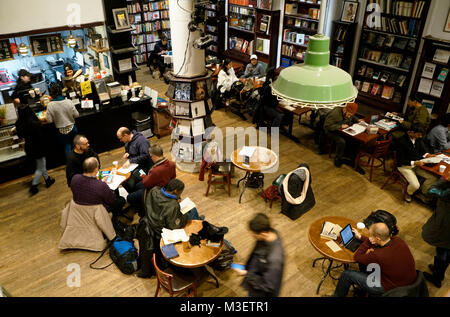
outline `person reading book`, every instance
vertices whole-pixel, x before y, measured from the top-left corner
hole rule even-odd
[[[426,107],[424,106],[419,98],[415,96],[410,96],[408,100],[408,107],[403,119],[398,120],[402,129],[393,132],[393,137],[398,139],[403,136],[408,129],[413,125],[422,132],[422,135],[425,136],[427,131],[430,124],[431,118],[429,113]],[[393,112],[396,116],[398,113]]]
[[[340,167],[344,163],[353,166],[353,162],[356,155],[357,145],[355,144],[349,139],[344,138],[338,131],[340,129],[347,129],[351,124],[364,121],[363,119],[359,119],[355,116],[358,106],[356,103],[349,103],[344,107],[337,107],[328,113],[325,119],[324,125],[324,129],[326,136],[333,140],[336,144],[336,155],[334,161],[335,167]],[[361,174],[365,174],[364,170],[358,166],[357,171]],[[349,158],[343,158],[346,151]]]
[[[259,78],[264,76],[264,68],[262,64],[258,62],[258,60],[257,55],[253,54],[250,58],[250,62],[246,67],[244,74],[244,75],[241,77],[245,79],[250,78]]]
[[[199,216],[196,207],[183,214],[180,205],[181,195],[184,191],[185,185],[181,180],[174,178],[164,187],[155,186],[151,190],[147,192],[144,198],[144,205],[145,209],[143,218],[141,218],[137,229],[137,238],[139,242],[139,251],[140,265],[141,269],[137,272],[137,276],[143,278],[150,278],[154,273],[151,264],[151,259],[154,252],[162,256],[157,256],[158,261],[162,261],[163,257],[160,253],[159,243],[163,227],[170,230],[183,228],[186,224],[188,220],[202,220],[205,218]],[[163,262],[158,264],[163,269],[166,264]]]

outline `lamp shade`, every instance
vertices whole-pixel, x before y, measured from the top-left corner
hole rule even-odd
[[[272,93],[280,99],[285,101],[290,104],[298,106],[318,108],[332,108],[338,106],[344,106],[349,102],[353,102],[357,95],[358,90],[354,87],[351,76],[343,70],[329,64],[330,55],[329,48],[330,39],[320,33],[310,37],[304,63],[291,66],[281,71],[276,81],[272,82]]]
[[[27,44],[22,43],[18,46],[18,50],[19,54],[23,56],[28,54],[28,46],[25,45]]]
[[[77,45],[77,41],[75,37],[71,34],[67,37],[66,41],[67,45],[68,46],[72,48],[76,46]]]

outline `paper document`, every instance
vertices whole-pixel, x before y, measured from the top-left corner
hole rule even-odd
[[[165,245],[178,242],[181,241],[189,241],[189,238],[184,230],[185,229],[179,229],[171,230],[164,228],[162,230],[161,236]]]
[[[196,207],[195,203],[187,197],[180,203],[180,210],[183,215],[190,211],[191,210]]]
[[[239,155],[244,156],[252,157],[253,153],[254,155],[255,147],[252,147],[244,146],[239,153]]]
[[[358,124],[353,124],[352,126],[345,129],[342,131],[352,136],[358,135],[366,130],[366,127],[362,125]]]
[[[120,185],[126,178],[125,176],[118,175],[114,175],[111,183],[107,183],[111,190],[116,190]]]
[[[125,199],[127,199],[128,193],[125,188],[121,187],[119,189],[119,195]]]
[[[131,163],[129,167],[127,168],[122,167],[117,171],[120,173],[126,174],[132,171],[138,167],[138,164],[134,163]]]
[[[442,161],[442,158],[437,156],[433,156],[435,157],[430,157],[422,159],[420,161],[425,163],[428,164],[436,164]]]
[[[325,243],[333,252],[337,252],[343,250],[339,247],[338,243],[337,245],[333,240],[331,240]]]

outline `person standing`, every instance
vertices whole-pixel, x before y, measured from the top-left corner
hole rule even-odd
[[[66,166],[66,173],[67,183],[70,188],[71,178],[76,174],[83,174],[83,168],[82,166],[84,161],[89,157],[94,157],[100,162],[99,158],[97,153],[93,151],[90,147],[88,139],[83,135],[76,135],[73,141],[74,145],[74,149],[71,151],[67,157]]]
[[[55,181],[55,179],[50,177],[46,169],[46,165],[45,148],[46,146],[41,124],[38,118],[28,105],[21,105],[18,109],[18,119],[16,123],[16,127],[18,136],[25,139],[25,151],[28,157],[35,160],[36,164],[36,168],[30,189],[30,193],[34,195],[39,192],[38,187],[40,181],[40,177],[43,176],[48,189]]]
[[[241,286],[248,291],[248,297],[274,297],[279,296],[282,282],[283,272],[285,259],[282,243],[278,233],[275,229],[271,228],[269,219],[264,213],[257,213],[249,223],[249,228],[253,237],[255,238],[257,242],[245,266],[246,270],[238,269],[232,269],[241,276],[245,276]]]
[[[57,83],[53,83],[50,88],[50,94],[53,99],[47,106],[47,115],[46,120],[50,123],[53,121],[58,131],[58,135],[61,143],[63,145],[66,156],[67,157],[73,147],[73,139],[78,131],[74,120],[80,115],[72,102],[72,101],[63,97],[61,88]]]
[[[22,69],[18,71],[18,77],[17,84],[11,96],[13,100],[16,105],[21,104],[28,104],[28,100],[25,96],[28,92],[29,91],[33,89],[32,85],[31,84],[31,73],[24,69]]]

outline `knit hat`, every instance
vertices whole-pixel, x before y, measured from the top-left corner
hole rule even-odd
[[[353,115],[355,114],[358,108],[358,105],[357,104],[352,102],[353,103],[347,103],[346,107],[345,108],[347,112]]]

